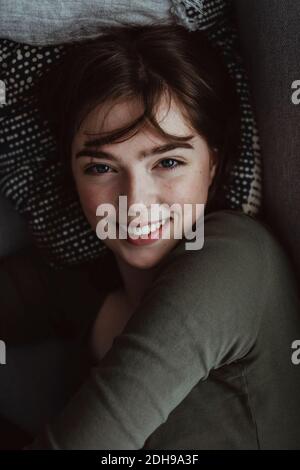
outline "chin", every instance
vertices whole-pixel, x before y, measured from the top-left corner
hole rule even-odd
[[[147,270],[145,269],[150,269],[158,265],[162,258],[163,257],[159,257],[149,256],[148,257],[136,256],[126,257],[122,256],[122,259],[127,262],[126,263],[135,268],[140,269]]]
[[[132,267],[139,269],[143,269],[144,270],[153,268],[158,265],[163,258],[166,254],[166,251],[160,252],[155,252],[155,250],[139,248],[129,249],[131,250],[125,250],[123,246],[122,249],[118,249],[117,252],[118,256],[125,262]]]

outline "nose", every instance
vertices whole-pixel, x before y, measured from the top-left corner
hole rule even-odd
[[[121,193],[127,197],[128,224],[132,220],[138,218],[142,220],[147,217],[151,221],[151,204],[160,204],[158,199],[159,195],[157,191],[158,189],[150,175],[140,169],[136,168],[129,172],[124,179]],[[134,203],[134,212],[129,213],[129,209]]]

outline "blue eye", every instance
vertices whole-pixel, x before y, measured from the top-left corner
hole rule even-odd
[[[85,168],[84,173],[89,174],[103,174],[108,172],[106,171],[102,171],[103,169],[103,167],[110,168],[108,165],[104,164],[95,164],[93,165],[88,166],[90,167]]]
[[[109,173],[108,169],[110,169],[109,165],[98,163],[97,164],[93,164],[85,168],[84,171],[85,174],[94,175],[104,174]],[[162,164],[163,169],[168,170],[173,170],[182,165],[184,165],[184,162],[169,158],[167,158],[160,161],[158,165]],[[163,164],[168,163],[165,165]]]
[[[160,164],[164,162],[173,162],[177,164],[175,165],[171,165],[163,166],[164,169],[171,170],[175,169],[179,166],[184,164],[184,163],[174,159],[170,158],[167,158],[160,161]]]

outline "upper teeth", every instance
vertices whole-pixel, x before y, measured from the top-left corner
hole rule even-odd
[[[151,232],[153,232],[159,229],[161,225],[163,225],[166,223],[167,219],[163,219],[165,220],[153,224],[149,224],[142,227],[128,227],[120,225],[120,227],[121,227],[127,231],[128,230],[129,235],[135,235],[137,236],[149,234]]]

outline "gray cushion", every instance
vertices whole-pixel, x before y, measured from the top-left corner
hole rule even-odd
[[[45,0],[37,2],[30,0],[1,0],[1,8],[0,25],[1,37],[9,38],[17,42],[25,42],[29,44],[49,45],[70,42],[76,40],[91,38],[98,35],[102,26],[119,22],[128,23],[146,24],[158,20],[167,20],[172,19],[169,10],[171,5],[169,0],[148,0],[144,2],[137,0],[63,0]]]
[[[284,245],[293,260],[300,282],[300,193],[299,189],[300,175],[300,158],[299,154],[300,140],[299,124],[300,110],[300,105],[293,105],[291,101],[291,85],[293,81],[300,78],[299,60],[300,40],[299,30],[300,20],[300,2],[293,0],[235,0],[235,4],[242,44],[249,71],[254,97],[262,148],[264,201],[263,205],[265,218]]]

